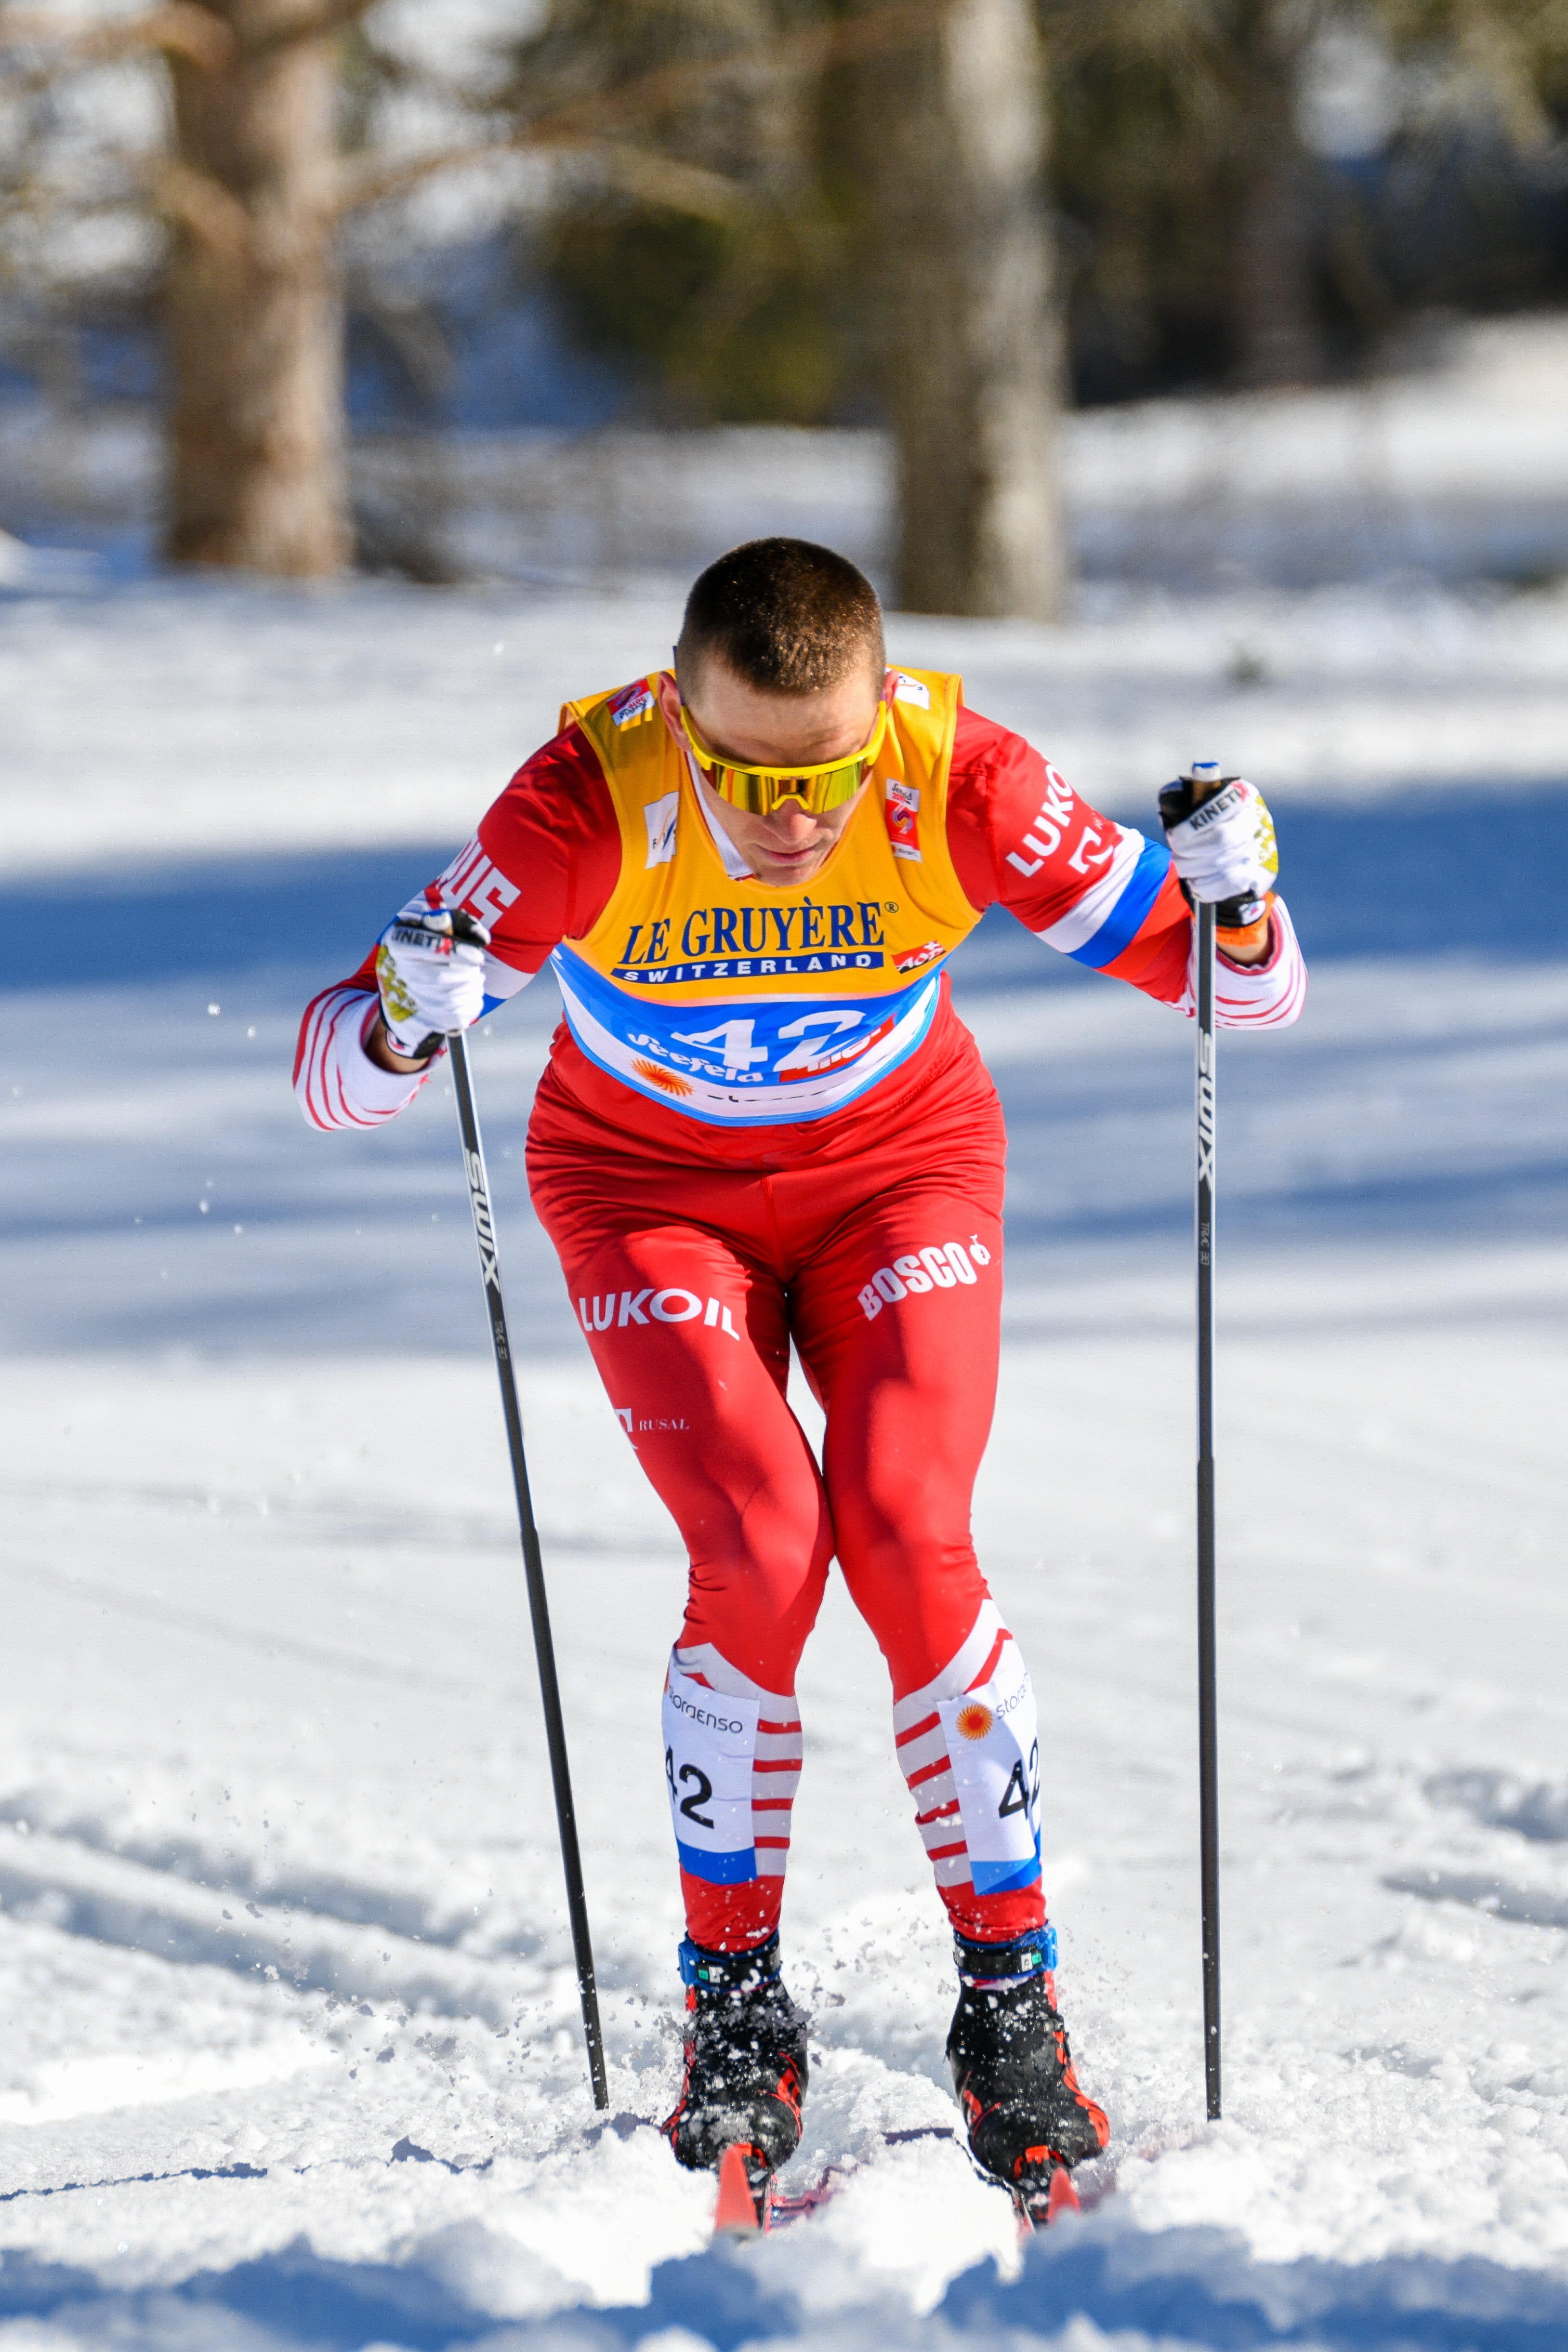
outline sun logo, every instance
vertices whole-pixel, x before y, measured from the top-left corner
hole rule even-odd
[[[957,1729],[966,1739],[975,1742],[982,1739],[991,1731],[995,1719],[992,1711],[980,1701],[972,1701],[961,1707],[955,1718]]]
[[[639,1076],[667,1092],[677,1097],[689,1096],[693,1090],[688,1081],[643,1058],[635,1058],[632,1065],[633,1071]]]

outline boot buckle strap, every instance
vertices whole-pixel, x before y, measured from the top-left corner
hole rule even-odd
[[[991,1984],[1053,1972],[1057,1963],[1057,1941],[1054,1927],[1049,1924],[1021,1937],[1001,1945],[982,1945],[956,1937],[954,1950],[961,1982],[967,1984]]]

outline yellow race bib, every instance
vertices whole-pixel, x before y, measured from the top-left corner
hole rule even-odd
[[[946,793],[961,681],[949,674],[900,671],[889,725],[866,792],[843,835],[808,887],[777,887],[732,874],[696,792],[696,768],[663,723],[652,677],[565,708],[561,724],[576,719],[600,758],[622,831],[622,870],[615,892],[591,932],[559,944],[552,957],[571,1034],[590,1060],[641,1094],[709,1123],[729,1126],[796,1122],[821,1116],[852,1101],[910,1056],[926,1034],[937,1006],[941,965],[980,919],[961,888],[946,845]]]

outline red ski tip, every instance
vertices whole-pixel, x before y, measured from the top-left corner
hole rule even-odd
[[[717,2168],[718,2188],[714,2226],[716,2234],[757,2235],[761,2226],[742,2147],[736,2143],[726,2149]]]
[[[1045,2216],[1047,2226],[1053,2224],[1065,2213],[1082,2211],[1081,2202],[1066,2168],[1059,2167],[1054,2173],[1050,2187]]]
[[[1044,2168],[1012,2187],[1013,2200],[1022,2237],[1042,2231],[1059,2221],[1065,2214],[1081,2212],[1081,2201],[1066,2168],[1056,2162],[1050,2167],[1049,2175]]]

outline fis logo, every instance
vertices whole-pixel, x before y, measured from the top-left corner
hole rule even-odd
[[[678,793],[672,793],[643,805],[648,841],[645,871],[672,861],[675,854],[679,798]]]
[[[610,711],[612,721],[618,730],[641,723],[651,717],[656,706],[656,698],[645,679],[640,679],[622,689],[611,699]]]
[[[880,1268],[857,1296],[867,1321],[875,1319],[886,1305],[896,1304],[909,1296],[976,1284],[978,1278],[976,1269],[989,1265],[992,1253],[974,1235],[967,1247],[958,1242],[929,1246],[894,1258],[891,1265]]]

